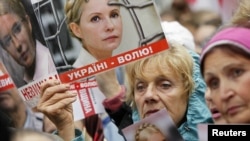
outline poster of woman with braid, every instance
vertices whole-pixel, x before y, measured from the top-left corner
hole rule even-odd
[[[161,110],[143,119],[138,122],[123,129],[122,131],[125,137],[128,141],[146,141],[144,140],[151,141],[183,141],[183,139],[177,129],[172,119],[167,112],[166,108]]]
[[[62,82],[71,82],[92,76],[101,72],[119,67],[131,62],[154,54],[168,48],[168,45],[162,30],[159,17],[155,8],[154,0],[139,0],[135,1],[129,0],[68,0],[60,1],[34,0],[33,6],[47,45],[51,48],[53,57],[59,73],[61,73],[60,78]]]

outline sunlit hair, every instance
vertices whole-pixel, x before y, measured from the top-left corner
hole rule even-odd
[[[21,0],[0,0],[0,16],[7,14],[13,14],[18,16],[19,18],[24,20],[25,19],[27,14],[21,2],[19,1]]]
[[[239,4],[233,15],[231,19],[231,23],[236,25],[240,25],[248,27],[250,27],[250,1],[248,0],[240,0],[239,3]]]
[[[154,124],[148,123],[144,123],[140,125],[136,131],[135,136],[135,141],[147,141],[150,136],[154,133],[159,133],[164,136],[164,135],[160,129],[156,126]]]
[[[133,63],[131,63],[125,66],[126,72],[126,82],[127,90],[126,99],[127,103],[131,105],[134,109],[135,108],[134,95],[135,84],[135,80],[138,78],[146,78],[148,77],[144,74],[146,66],[154,66],[155,70],[159,71],[162,74],[166,74],[170,72],[166,72],[165,68],[169,68],[170,69],[175,73],[174,75],[179,77],[182,81],[184,84],[184,89],[185,93],[189,96],[191,94],[194,87],[194,83],[192,77],[193,65],[193,61],[191,56],[188,52],[186,48],[179,44],[174,42],[170,44],[170,49],[154,55],[151,57],[140,60]]]

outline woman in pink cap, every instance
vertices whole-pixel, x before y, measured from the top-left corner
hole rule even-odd
[[[206,45],[203,50],[201,56],[201,71],[207,85],[209,91],[210,97],[216,106],[218,110],[229,123],[250,123],[250,58],[250,29],[242,27],[232,26],[234,27],[227,27],[222,29],[215,34]]]

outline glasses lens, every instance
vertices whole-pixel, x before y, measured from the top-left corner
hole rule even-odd
[[[18,23],[13,27],[12,32],[16,37],[21,31],[22,23],[20,22]]]
[[[12,39],[10,35],[6,36],[2,41],[3,48],[4,47],[6,48],[9,47]]]

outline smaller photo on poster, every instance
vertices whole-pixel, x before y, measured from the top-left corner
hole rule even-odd
[[[125,137],[128,141],[145,141],[143,140],[152,141],[183,141],[183,139],[179,133],[176,127],[168,113],[166,109],[163,109],[153,114],[146,118],[145,118],[138,122],[123,129],[122,131]]]

